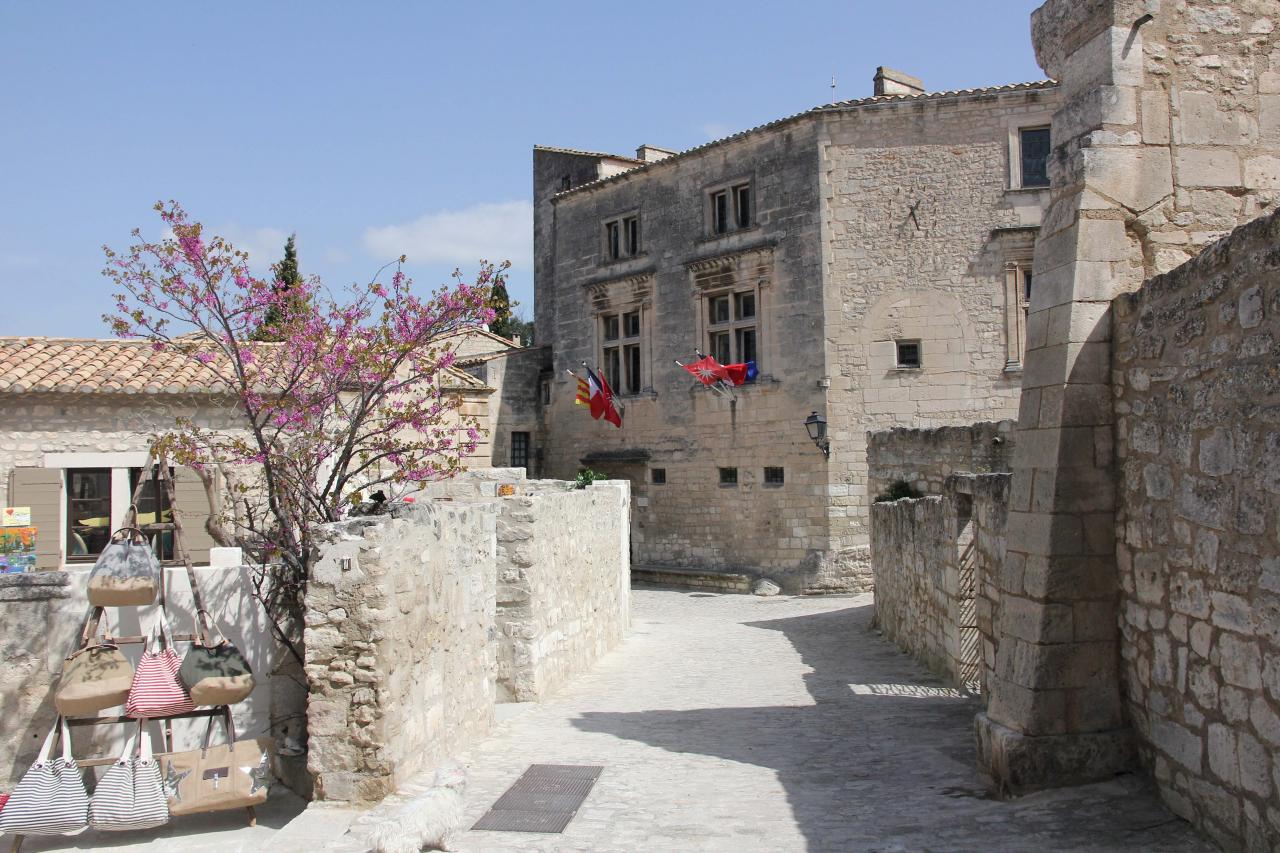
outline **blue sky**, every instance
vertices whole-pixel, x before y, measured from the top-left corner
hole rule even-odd
[[[884,64],[922,77],[930,91],[1041,79],[1029,40],[1029,16],[1039,0],[746,2],[361,2],[85,3],[0,1],[0,274],[0,335],[107,336],[100,316],[110,305],[100,246],[125,247],[132,227],[159,233],[151,206],[157,199],[177,198],[194,217],[249,251],[260,269],[278,259],[286,235],[296,231],[303,272],[319,274],[331,286],[366,278],[387,260],[407,253],[410,273],[423,287],[444,283],[455,266],[472,272],[479,257],[512,259],[511,291],[531,317],[531,147],[540,144],[631,154],[643,142],[678,150],[828,101],[833,73],[840,99],[868,96],[875,67]]]

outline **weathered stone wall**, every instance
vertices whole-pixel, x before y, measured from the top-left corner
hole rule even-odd
[[[585,489],[566,491],[561,483],[539,489],[536,484],[501,502],[497,531],[499,569],[497,599],[497,687],[500,701],[536,701],[546,697],[621,641],[629,621],[630,583],[629,560],[629,489],[626,481],[597,483]],[[585,519],[590,519],[590,530],[583,530]]]
[[[530,441],[528,452],[528,477],[541,477],[546,441],[542,418],[542,389],[541,382],[544,365],[549,359],[548,348],[525,348],[506,351],[465,367],[466,372],[486,383],[494,392],[488,399],[488,445],[489,451],[488,464],[497,467],[506,467],[512,464],[512,432],[528,432]]]
[[[53,700],[63,659],[76,648],[88,605],[85,591],[90,567],[76,570],[0,575],[0,720],[0,789],[9,791],[33,761],[56,715]],[[287,675],[273,677],[289,654],[273,639],[264,610],[254,597],[248,568],[196,568],[197,579],[207,606],[219,628],[242,650],[255,672],[257,684],[249,698],[233,707],[238,734],[257,736],[271,732],[283,746],[300,747],[306,700],[306,687]],[[116,756],[122,748],[125,726],[75,727],[72,740],[76,757]],[[194,631],[194,615],[185,569],[166,569],[169,620],[177,633]],[[107,608],[102,626],[117,637],[148,633],[154,624],[156,607]],[[175,747],[180,750],[197,748],[204,735],[205,720],[174,721]],[[135,666],[143,648],[139,644],[121,647]],[[158,723],[151,732],[160,750]],[[185,642],[179,644],[180,653],[189,648]]]
[[[1116,455],[1121,475],[1117,521],[1117,555],[1122,593],[1123,683],[1127,709],[1140,738],[1140,750],[1170,807],[1230,848],[1270,850],[1280,846],[1280,388],[1277,347],[1280,342],[1280,214],[1246,225],[1186,264],[1114,302],[1112,381],[1116,392]],[[1236,20],[1237,12],[1223,6],[1212,21]]]
[[[872,501],[895,481],[904,481],[923,494],[941,494],[948,477],[959,472],[979,473],[1008,472],[1011,465],[1015,424],[1011,419],[960,426],[925,429],[899,428],[867,433],[868,492]]]
[[[328,525],[327,539],[307,590],[305,644],[311,695],[308,705],[309,760],[318,799],[358,802],[377,801],[415,772],[437,764],[491,726],[494,701],[492,645],[489,636],[494,624],[495,510],[483,504],[422,503],[391,516]]]
[[[999,624],[1001,605],[1000,589],[1008,582],[1000,576],[1006,569],[1005,557],[1009,491],[1012,478],[1011,474],[984,474],[971,478],[969,484],[972,500],[975,588],[975,624],[980,644],[980,661],[979,680],[984,697],[989,695],[989,687],[1001,642],[995,626]]]

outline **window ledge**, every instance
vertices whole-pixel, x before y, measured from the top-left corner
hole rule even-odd
[[[894,371],[908,373],[917,372],[921,372],[924,370],[923,366],[910,366],[896,365],[893,369]]]
[[[1005,191],[1006,195],[1012,194],[1017,195],[1026,195],[1046,193],[1051,190],[1051,186],[1039,186],[1035,187],[1008,187]]]
[[[746,227],[732,229],[722,233],[714,233],[704,234],[697,242],[700,244],[712,243],[729,239],[738,236],[749,235],[761,230],[760,223],[754,223]]]
[[[602,258],[599,264],[602,267],[612,267],[626,264],[630,262],[637,261],[645,259],[648,255],[648,251],[642,251],[635,254],[611,259],[606,257]]]

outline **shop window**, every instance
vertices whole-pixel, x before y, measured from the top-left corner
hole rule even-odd
[[[66,469],[67,558],[69,562],[93,560],[104,549],[111,536],[111,470],[107,468],[93,469]]]

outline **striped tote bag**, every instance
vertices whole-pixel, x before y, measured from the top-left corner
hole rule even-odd
[[[18,835],[66,835],[78,833],[87,826],[88,799],[81,772],[71,755],[70,734],[65,718],[59,717],[45,740],[37,759],[12,792],[0,815],[0,832]],[[50,760],[53,742],[61,730],[62,749],[61,756]]]
[[[161,609],[148,644],[136,669],[133,682],[126,703],[126,715],[137,718],[151,718],[183,713],[194,710],[195,706],[178,677],[181,661],[174,647],[171,630],[163,609]]]
[[[158,762],[152,755],[150,738],[144,720],[139,723],[139,730],[129,737],[120,759],[106,771],[98,783],[89,805],[89,823],[94,829],[108,831],[122,831],[147,829],[163,825],[170,819],[167,801],[162,785]]]

